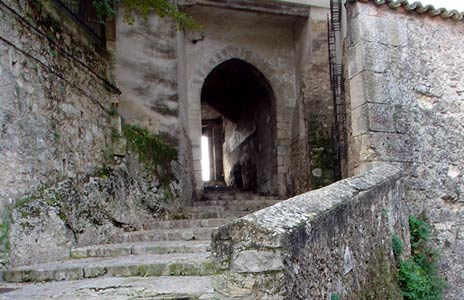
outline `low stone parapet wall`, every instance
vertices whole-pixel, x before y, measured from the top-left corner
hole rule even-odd
[[[402,171],[389,165],[382,165],[361,175],[343,180],[321,189],[302,194],[244,217],[218,229],[213,234],[213,252],[224,272],[216,288],[225,298],[242,299],[375,299],[380,295],[391,295],[391,300],[399,293],[396,282],[396,264],[391,244],[391,235],[396,234],[404,241],[409,241],[408,210],[403,201]],[[405,248],[410,247],[405,242]]]

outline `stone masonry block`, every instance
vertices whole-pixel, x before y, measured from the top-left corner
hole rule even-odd
[[[282,270],[283,268],[283,261],[281,255],[282,254],[278,252],[266,251],[246,250],[239,253],[237,257],[232,260],[231,266],[231,270],[240,273],[249,273],[264,272]]]
[[[354,137],[358,136],[362,134],[366,134],[369,130],[368,104],[366,104],[352,110],[351,112],[351,116],[352,124],[351,123],[352,130],[352,134]]]
[[[363,72],[359,73],[349,80],[349,89],[351,104],[351,109],[353,110],[367,103],[367,99],[365,91],[365,87],[366,83],[365,74],[366,73]]]
[[[407,45],[408,41],[408,31],[404,27],[404,23],[397,19],[394,19],[383,16],[379,16],[379,11],[374,12],[378,17],[371,16],[359,18],[357,20],[359,19],[360,39],[364,41],[375,42],[387,45],[398,46],[403,46]]]
[[[363,50],[362,45],[363,44],[359,43],[349,48],[348,53],[348,76],[350,79],[357,75],[358,74],[363,71]]]

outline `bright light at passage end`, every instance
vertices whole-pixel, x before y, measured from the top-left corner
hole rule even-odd
[[[210,179],[210,170],[209,149],[209,142],[208,137],[202,135],[201,140],[201,157],[202,177],[203,181],[209,181]]]

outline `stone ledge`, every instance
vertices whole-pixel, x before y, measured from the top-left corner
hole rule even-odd
[[[374,168],[360,175],[343,180],[326,187],[299,195],[244,217],[217,229],[213,233],[212,251],[221,269],[225,271],[217,287],[225,296],[232,296],[238,299],[306,299],[308,291],[318,290],[317,299],[324,299],[332,293],[348,295],[357,295],[372,280],[368,274],[377,274],[381,280],[390,280],[391,272],[383,277],[374,272],[380,268],[384,270],[392,270],[396,269],[391,247],[390,235],[394,232],[400,235],[408,248],[409,234],[407,220],[408,210],[403,201],[403,191],[402,170],[387,164],[380,164]],[[360,279],[365,286],[353,284],[353,276]],[[339,281],[336,290],[326,284]],[[250,276],[254,279],[251,287],[246,283]],[[276,290],[271,298],[268,293],[270,289]],[[380,283],[376,288],[383,288]]]

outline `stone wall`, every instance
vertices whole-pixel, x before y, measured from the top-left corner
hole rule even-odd
[[[213,234],[213,252],[224,271],[222,278],[217,284],[218,292],[235,299],[398,299],[399,293],[396,281],[396,264],[391,244],[392,233],[398,234],[405,243],[405,253],[408,253],[409,242],[408,211],[403,200],[404,194],[403,182],[400,170],[389,165],[383,165],[365,173],[295,197],[244,217],[218,229]]]
[[[293,195],[328,185],[334,181],[333,168],[336,163],[333,151],[332,131],[333,123],[333,103],[330,85],[327,32],[327,18],[328,10],[323,8],[311,7],[308,19],[302,28],[298,36],[296,46],[296,68],[298,92],[297,104],[293,113],[291,158],[291,182]]]
[[[166,198],[167,189],[149,173],[143,172],[144,168],[134,157],[128,157],[123,164],[113,167],[104,167],[94,174],[82,179],[68,179],[60,182],[47,189],[42,189],[18,201],[11,214],[10,251],[9,261],[11,266],[34,264],[68,258],[71,248],[112,242],[109,237],[126,231],[141,230],[144,226],[166,216],[176,206],[175,198],[179,196],[179,186],[174,183],[170,188],[172,196]]]
[[[65,178],[78,178],[91,172],[105,161],[105,150],[111,147],[111,127],[108,112],[116,94],[105,87],[105,82],[98,77],[106,78],[109,66],[103,55],[98,54],[90,40],[76,36],[86,36],[67,17],[60,14],[48,3],[42,4],[38,1],[12,1],[5,2],[23,17],[27,17],[32,26],[38,27],[40,34],[2,5],[0,12],[2,20],[0,28],[0,94],[0,138],[2,142],[0,146],[0,208],[15,201],[17,197],[35,190],[41,186],[52,184]]]
[[[67,257],[72,246],[106,242],[111,233],[139,228],[143,224],[165,215],[167,210],[180,205],[174,204],[181,193],[176,178],[164,186],[153,173],[145,172],[146,167],[138,162],[137,155],[130,147],[125,148],[121,130],[121,120],[114,111],[118,98],[119,91],[110,80],[111,69],[110,56],[106,50],[97,46],[79,26],[49,1],[11,1],[2,1],[0,8],[0,132],[0,211],[2,216],[0,240],[0,263],[18,265],[43,262]],[[179,164],[173,163],[173,170],[183,187],[188,187],[188,176],[180,176],[184,172]],[[185,140],[180,138],[179,146],[189,148]]]
[[[461,21],[408,12],[401,8],[393,10],[387,5],[377,6],[371,2],[367,3],[356,2],[348,5],[348,35],[347,39],[350,109],[350,170],[354,175],[380,162],[390,162],[400,166],[406,170],[406,180],[407,200],[415,213],[426,212],[437,233],[435,242],[442,255],[441,267],[450,286],[444,298],[454,300],[463,299],[464,271],[464,255],[462,251],[464,244],[464,175],[464,74],[462,70],[464,58],[461,54],[464,44],[464,28]]]

